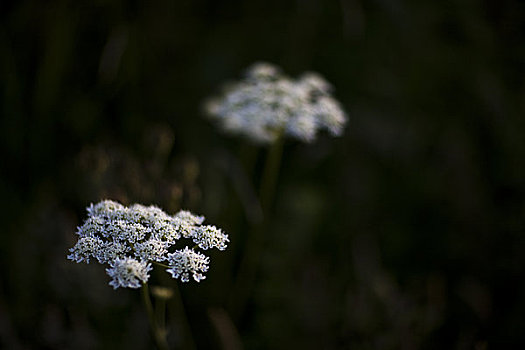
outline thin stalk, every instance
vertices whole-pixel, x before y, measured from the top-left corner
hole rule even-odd
[[[270,214],[276,190],[277,181],[280,168],[283,149],[284,140],[281,136],[271,147],[268,151],[262,174],[260,190],[260,196],[261,206],[263,210],[263,221],[258,225],[253,227],[248,233],[239,269],[233,290],[230,296],[229,305],[230,312],[234,318],[238,319],[244,311],[247,302],[254,287],[259,266],[264,246],[264,231],[268,226]]]
[[[177,284],[175,284],[174,291],[174,295],[175,303],[173,303],[177,310],[176,311],[179,316],[180,323],[182,328],[182,331],[185,336],[183,340],[184,349],[196,349],[195,343],[185,308],[183,302],[182,295]]]
[[[159,327],[156,320],[149,292],[149,288],[147,283],[144,283],[142,287],[142,292],[143,300],[148,316],[151,331],[156,345],[159,350],[168,350],[169,348],[165,335],[165,332],[161,329]]]
[[[157,310],[157,318],[163,327],[160,329],[165,329],[164,325],[165,319],[165,310],[167,304],[172,311],[172,316],[178,319],[180,323],[181,327],[182,341],[182,345],[184,349],[195,349],[196,347],[195,343],[189,322],[187,313],[184,306],[182,295],[180,291],[177,283],[174,283],[174,287],[172,288],[173,294],[173,302],[167,303],[163,300],[158,302],[162,303],[162,309],[158,308]],[[164,268],[170,268],[170,266],[159,262],[154,261],[153,263]],[[199,245],[196,245],[191,249],[195,249]]]
[[[166,268],[170,268],[170,266],[159,262],[153,261],[153,264]]]
[[[158,326],[162,333],[166,335],[166,300],[163,298],[158,298],[155,304],[155,309],[156,319],[158,322]]]
[[[264,221],[267,221],[267,217],[269,216],[276,189],[276,186],[280,168],[284,142],[284,138],[280,136],[270,148],[267,155],[263,170],[263,175],[261,180],[260,193],[260,198],[264,216],[265,216]]]

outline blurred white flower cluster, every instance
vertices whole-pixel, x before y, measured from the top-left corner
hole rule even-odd
[[[208,270],[209,258],[193,249],[198,247],[204,250],[215,248],[222,250],[227,248],[228,235],[214,226],[202,225],[204,217],[195,215],[187,211],[179,211],[175,216],[170,216],[156,206],[146,206],[137,204],[127,207],[112,200],[104,200],[87,208],[88,218],[77,230],[79,238],[75,246],[71,248],[67,258],[78,263],[83,262],[89,263],[90,259],[96,259],[99,263],[111,265],[106,271],[112,280],[109,284],[115,288],[121,287],[138,288],[149,280],[149,272],[152,268],[151,263],[160,263],[167,262],[167,270],[175,278],[180,278],[184,282],[188,282],[190,274],[197,283],[206,277],[202,274]],[[192,240],[195,246],[191,249],[187,246],[183,249],[171,251],[173,246],[181,239]]]
[[[283,135],[287,135],[305,142],[312,142],[316,137],[318,131],[324,129],[336,136],[341,135],[347,118],[339,103],[331,95],[332,86],[316,73],[305,73],[296,80],[292,80],[281,72],[279,68],[268,63],[256,63],[248,69],[244,80],[225,86],[222,96],[208,100],[205,104],[205,110],[226,132],[243,135],[259,143],[271,143]]]

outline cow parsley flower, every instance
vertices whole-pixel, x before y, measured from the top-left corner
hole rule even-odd
[[[244,80],[225,87],[221,96],[207,100],[204,106],[208,115],[217,122],[222,129],[229,133],[242,135],[260,143],[271,143],[284,135],[306,142],[314,141],[319,130],[326,130],[334,136],[340,136],[347,121],[346,116],[340,105],[331,94],[332,86],[318,74],[309,72],[304,74],[297,80],[293,80],[282,73],[279,68],[268,63],[257,63],[248,69]]]
[[[206,277],[202,274],[208,270],[209,258],[193,250],[176,250],[175,246],[181,240],[191,241],[203,250],[214,248],[224,250],[229,242],[228,235],[214,226],[202,225],[204,218],[183,209],[174,215],[169,215],[156,206],[147,206],[136,204],[127,207],[115,201],[105,200],[87,207],[88,217],[82,225],[77,228],[78,241],[69,251],[67,258],[78,263],[83,262],[89,263],[91,258],[110,266],[106,271],[112,279],[110,285],[115,287],[139,288],[140,284],[148,281],[152,263],[157,264],[169,260],[168,270],[175,279],[180,277],[182,282],[188,282],[190,272],[196,282]]]
[[[167,271],[176,279],[180,277],[182,282],[189,282],[190,273],[195,281],[199,282],[206,277],[200,272],[205,272],[208,270],[209,258],[203,254],[196,252],[192,249],[190,249],[186,246],[183,250],[178,250],[171,254],[168,254],[168,260],[170,267]]]

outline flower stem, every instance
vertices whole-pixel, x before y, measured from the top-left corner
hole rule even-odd
[[[264,230],[268,226],[270,214],[276,190],[277,181],[281,163],[284,142],[284,138],[280,136],[268,151],[261,180],[260,193],[260,200],[263,213],[263,219],[260,224],[252,227],[247,236],[239,269],[232,292],[230,296],[229,305],[230,312],[234,318],[239,319],[244,311],[245,307],[250,295],[254,288],[257,273],[264,247]]]
[[[179,317],[181,330],[182,334],[184,334],[182,346],[185,349],[192,350],[196,349],[196,346],[192,331],[189,322],[188,315],[184,306],[182,295],[180,290],[178,284],[175,284],[173,289],[174,295],[174,302],[170,304],[175,307],[176,313]]]
[[[269,149],[264,166],[262,180],[261,178],[260,195],[261,204],[263,211],[263,215],[265,216],[264,221],[267,221],[267,217],[269,216],[276,189],[277,181],[280,168],[284,142],[284,137],[280,136]]]
[[[170,268],[170,266],[159,262],[153,261],[153,264],[155,264],[162,267],[166,268]]]
[[[156,319],[151,300],[149,292],[148,284],[144,283],[142,287],[142,292],[143,300],[148,316],[151,331],[156,345],[159,350],[168,350],[169,348],[166,338],[166,334],[165,330],[161,329],[158,324]]]

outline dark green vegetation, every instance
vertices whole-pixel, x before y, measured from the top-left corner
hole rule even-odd
[[[84,220],[86,204],[108,198],[130,203],[156,204],[172,214],[182,207],[203,215],[230,234],[231,246],[225,253],[213,255],[207,280],[180,286],[189,323],[180,320],[177,302],[168,307],[169,341],[175,346],[189,324],[197,348],[221,348],[221,342],[236,343],[235,331],[230,337],[230,314],[246,349],[480,349],[519,348],[525,345],[525,43],[525,5],[518,1],[363,1],[359,0],[251,1],[3,1],[0,5],[0,223],[0,349],[148,349],[152,344],[139,291],[112,289],[100,264],[78,265],[66,260],[67,249],[75,243],[74,228]],[[243,307],[232,307],[230,295],[248,230],[259,217],[252,184],[258,184],[266,150],[221,134],[202,116],[200,101],[216,92],[223,80],[237,79],[243,69],[259,59],[276,63],[293,77],[308,69],[318,71],[337,88],[335,94],[351,117],[343,137],[335,140],[325,135],[311,145],[286,141],[272,213],[263,236],[261,264]],[[153,278],[169,285],[175,282],[160,273]],[[183,347],[192,346],[186,335]]]

